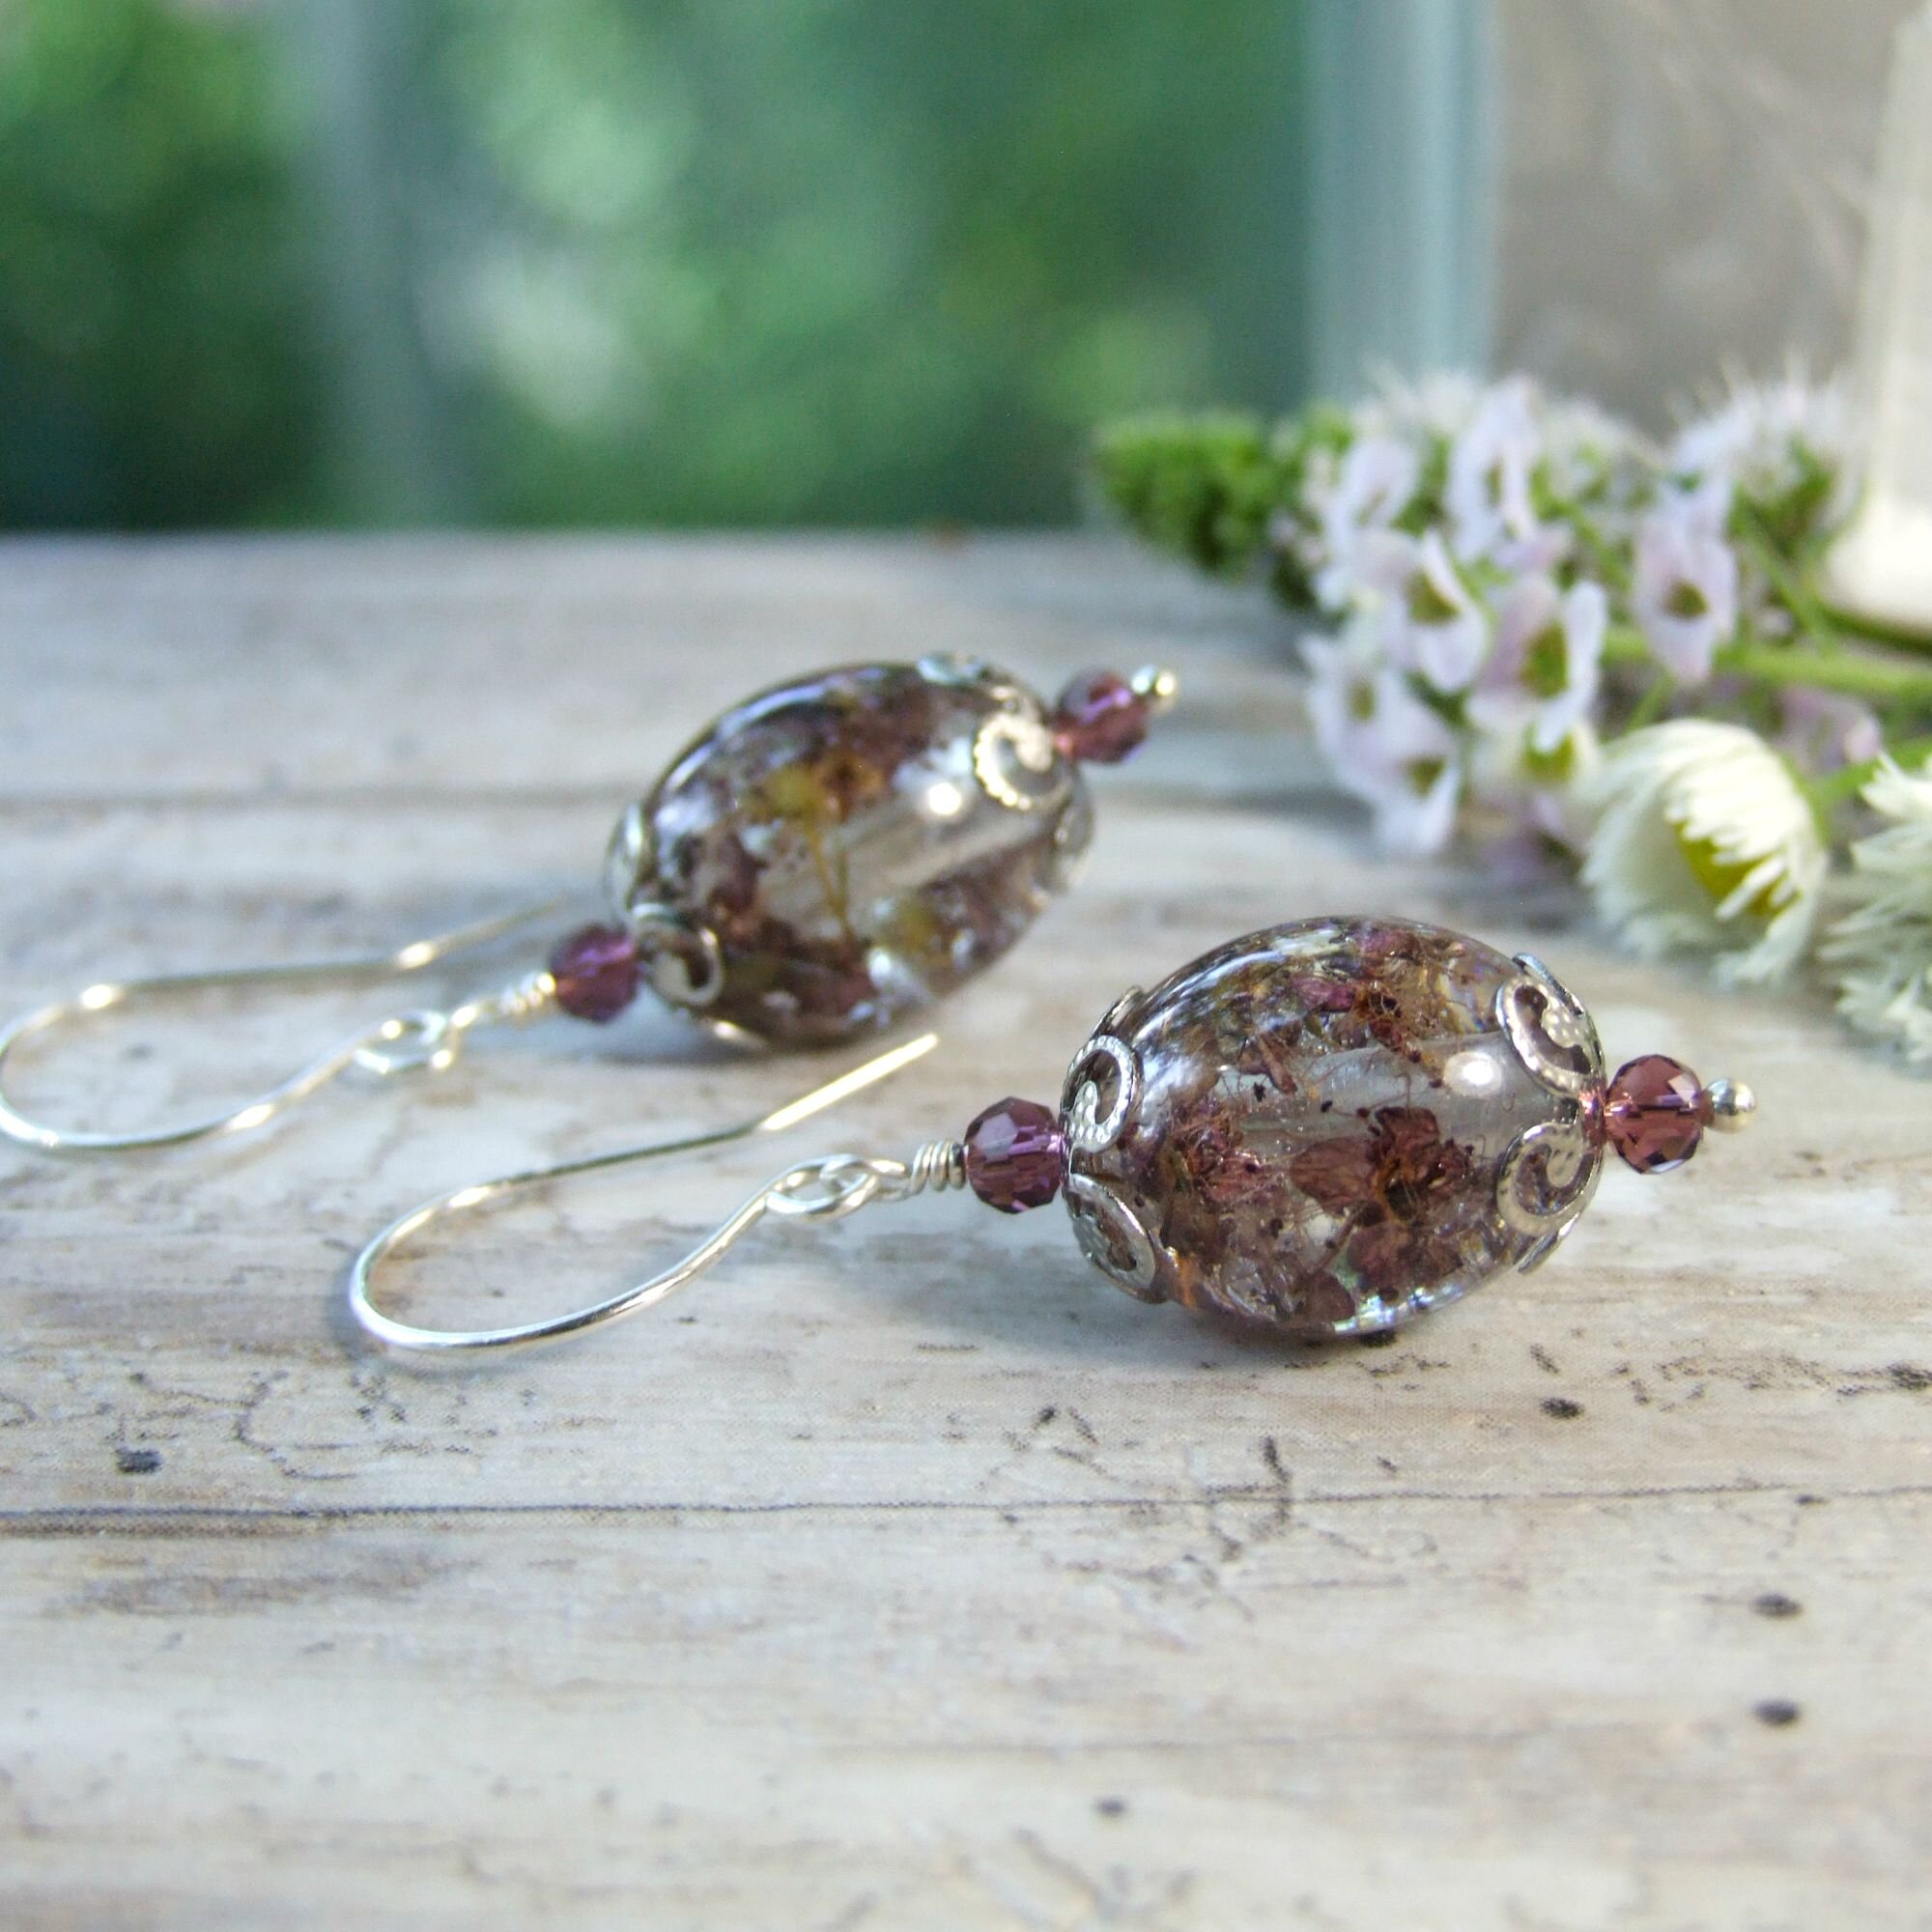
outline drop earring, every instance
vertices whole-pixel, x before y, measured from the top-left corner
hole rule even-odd
[[[1236,940],[1116,1003],[1070,1063],[1058,1109],[1010,1097],[979,1114],[960,1139],[929,1142],[909,1162],[838,1152],[787,1168],[675,1265],[608,1299],[559,1318],[482,1330],[440,1330],[411,1324],[376,1307],[373,1278],[394,1250],[432,1224],[520,1190],[626,1160],[665,1157],[794,1122],[904,1063],[890,1056],[777,1114],[715,1135],[637,1148],[456,1190],[406,1214],[364,1248],[350,1272],[350,1306],[365,1331],[396,1349],[440,1351],[501,1348],[558,1338],[655,1304],[695,1279],[764,1218],[836,1221],[868,1205],[963,1185],[1000,1211],[1016,1212],[1064,1197],[1080,1248],[1114,1283],[1144,1302],[1168,1301],[1296,1338],[1365,1336],[1390,1329],[1512,1267],[1526,1272],[1546,1262],[1587,1207],[1610,1151],[1641,1174],[1664,1174],[1691,1158],[1705,1130],[1746,1126],[1756,1105],[1747,1088],[1722,1079],[1706,1086],[1677,1062],[1647,1055],[1607,1075],[1595,1026],[1585,1009],[1530,954],[1511,958],[1454,931],[1398,921],[1327,919],[1285,924]]]
[[[720,717],[619,821],[604,867],[611,919],[563,938],[543,968],[446,1009],[420,1009],[382,1019],[329,1048],[271,1090],[224,1112],[142,1131],[110,1134],[53,1126],[28,1116],[0,1092],[0,1134],[49,1153],[158,1147],[254,1128],[352,1067],[378,1076],[452,1065],[474,1030],[559,1011],[593,1023],[614,1019],[644,986],[714,1030],[781,1046],[834,1044],[892,1026],[952,991],[1009,949],[1071,879],[1092,835],[1092,805],[1079,766],[1125,758],[1176,694],[1171,672],[1090,672],[1070,682],[1051,708],[1008,674],[967,658],[928,657],[914,665],[872,664],[839,668],[763,691]],[[555,901],[367,957],[104,981],[0,1028],[0,1068],[21,1040],[144,998],[221,987],[373,980],[418,971],[554,911]]]

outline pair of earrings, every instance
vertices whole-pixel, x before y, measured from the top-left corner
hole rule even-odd
[[[1006,1213],[1065,1200],[1082,1251],[1124,1291],[1297,1337],[1371,1335],[1549,1255],[1587,1207],[1609,1150],[1647,1175],[1683,1166],[1708,1128],[1736,1129],[1751,1119],[1750,1091],[1649,1055],[1608,1074],[1591,1017],[1541,964],[1439,928],[1390,920],[1323,919],[1278,925],[1234,941],[1112,1006],[1069,1065],[1056,1108],[1009,1096],[905,1161],[838,1152],[787,1168],[676,1264],[608,1299],[548,1321],[477,1330],[425,1329],[377,1307],[374,1275],[396,1248],[431,1223],[563,1177],[785,1128],[920,1058],[931,1035],[888,1051],[768,1116],[691,1137],[624,1149],[458,1189],[407,1213],[366,1246],[350,1272],[350,1304],[365,1331],[396,1349],[451,1351],[553,1340],[657,1303],[704,1271],[765,1216],[827,1222],[871,1205],[961,1186]],[[1081,764],[1125,757],[1175,693],[1171,675],[1088,673],[1049,707],[1010,677],[970,661],[841,669],[758,695],[722,717],[619,821],[605,868],[613,920],[565,938],[544,969],[456,1008],[393,1015],[338,1045],[269,1093],[231,1112],[138,1135],[77,1134],[33,1122],[0,1095],[0,1133],[47,1151],[153,1146],[252,1127],[353,1065],[378,1073],[450,1065],[474,1028],[557,1009],[592,1022],[614,1018],[644,983],[714,1028],[781,1046],[836,1043],[901,1021],[1002,955],[1070,878],[1093,829]],[[374,959],[101,984],[0,1030],[0,1063],[27,1036],[143,993],[328,973],[412,971],[521,923],[520,914]]]

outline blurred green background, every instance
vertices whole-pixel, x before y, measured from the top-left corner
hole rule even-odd
[[[15,527],[420,524],[1006,524],[1066,520],[1074,511],[1080,448],[1096,419],[1151,405],[1210,401],[1283,408],[1304,390],[1303,8],[1287,0],[972,0],[938,8],[880,0],[0,0],[0,523]]]

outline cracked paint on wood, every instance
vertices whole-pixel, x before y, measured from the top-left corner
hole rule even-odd
[[[1923,1088],[1846,1045],[1804,996],[1741,998],[1614,957],[1586,929],[1442,869],[1373,863],[1298,743],[1277,625],[1261,605],[1087,542],[14,543],[3,552],[0,1000],[9,1009],[106,971],[361,948],[585,881],[634,783],[737,694],[908,638],[1006,663],[1044,689],[1089,662],[1176,663],[1185,696],[1109,791],[1082,886],[943,1014],[944,1049],[792,1138],[676,1177],[621,1176],[517,1212],[417,1272],[443,1312],[537,1313],[654,1267],[784,1160],[838,1146],[900,1153],[1008,1092],[1048,1094],[1098,1010],[1239,931],[1329,911],[1418,918],[1540,953],[1591,1006],[1610,1049],[1651,1045],[1750,1079],[1764,1104],[1745,1158],[1703,1161],[1693,1200],[1614,1172],[1562,1255],[1377,1347],[1257,1347],[1122,1295],[1090,1269],[1057,1212],[1007,1219],[952,1194],[810,1232],[766,1228],[690,1296],[580,1348],[430,1375],[362,1352],[338,1312],[348,1254],[398,1208],[467,1177],[771,1105],[825,1070],[726,1051],[639,1009],[607,1031],[549,1022],[477,1048],[440,1082],[335,1089],[261,1137],[131,1162],[0,1161],[0,1920],[11,1926],[729,1927],[1306,1928],[1478,1927],[1922,1926],[1932,1706],[1920,1665],[1932,1596],[1932,1112]],[[24,1091],[134,1115],[209,1094],[223,1076],[180,1065],[207,1010],[152,1029],[103,1027],[70,1063],[24,1059]],[[237,1088],[369,1009],[323,997],[224,1017]]]

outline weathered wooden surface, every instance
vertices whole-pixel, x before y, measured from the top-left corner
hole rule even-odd
[[[593,874],[610,819],[695,724],[757,681],[840,658],[973,648],[1047,683],[1087,661],[1177,663],[1191,698],[1143,763],[1100,777],[1101,837],[1082,893],[947,1015],[948,1050],[781,1146],[557,1199],[421,1269],[444,1310],[531,1308],[633,1277],[788,1157],[836,1145],[898,1152],[1007,1090],[1051,1096],[1065,1055],[1115,995],[1235,931],[1298,913],[1367,908],[1446,920],[1540,952],[1595,1005],[1612,1055],[1654,1045],[1758,1085],[1762,1124],[1665,1183],[1614,1174],[1563,1257],[1374,1349],[1284,1355],[1131,1303],[1085,1266],[1057,1209],[1008,1222],[948,1196],[798,1234],[769,1230],[692,1296],[582,1346],[461,1373],[419,1374],[356,1347],[338,1311],[345,1255],[400,1206],[463,1178],[774,1100],[805,1076],[693,1044],[667,1020],[596,1036],[559,1022],[492,1041],[440,1081],[339,1089],[254,1141],[123,1161],[3,1160],[0,1922],[13,1926],[1197,1927],[1895,1927],[1932,1925],[1932,1093],[1846,1045],[1806,1000],[1717,995],[1689,973],[1644,971],[1446,872],[1366,860],[1357,824],[1312,786],[1271,622],[1259,607],[1096,545],[806,542],[15,545],[0,550],[1,1004],[10,1009],[106,971],[372,944]],[[120,1117],[264,1073],[368,997],[220,1014],[221,1068],[179,1073],[185,1024],[107,1030],[68,1062],[25,1064],[32,1097],[98,1096]]]

